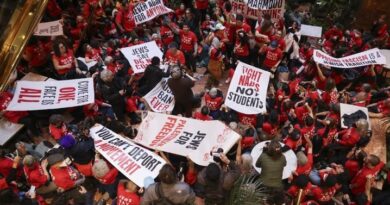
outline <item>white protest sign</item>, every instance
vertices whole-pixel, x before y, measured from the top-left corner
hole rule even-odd
[[[85,58],[80,57],[76,58],[79,60],[87,66],[88,70],[92,67],[96,65],[98,62],[93,60],[94,61],[90,61],[88,64],[85,60]]]
[[[382,55],[382,54],[378,48],[374,48],[369,50],[352,55],[341,58],[335,58],[319,50],[314,50],[314,52],[313,57],[315,62],[328,66],[332,67],[341,68],[352,68],[359,67],[376,64],[386,64],[386,59],[384,55]]]
[[[353,117],[349,119],[353,119],[357,120],[359,118],[354,118],[357,116],[361,118],[362,119],[366,119],[368,122],[369,126],[369,130],[371,130],[371,123],[369,119],[368,109],[365,107],[358,106],[347,104],[340,103],[340,111],[341,127],[343,128],[347,128],[351,126],[352,125],[348,126],[345,124],[350,123],[352,122],[348,121],[350,120],[344,121],[350,117],[348,116],[353,116]]]
[[[159,171],[166,162],[160,157],[154,153],[142,147],[137,145],[129,140],[115,133],[102,125],[98,124],[90,129],[90,133],[94,141],[96,150],[102,155],[114,166],[123,174],[132,181],[140,187],[144,187],[145,179],[153,179],[157,177],[159,173]]]
[[[83,79],[55,81],[18,81],[17,84],[14,96],[7,108],[7,110],[14,111],[22,111],[43,110],[63,108],[80,106],[93,103],[95,99],[94,87],[92,78],[83,78]]]
[[[384,66],[385,68],[390,69],[390,50],[386,49],[381,49],[380,52],[385,56],[386,60],[386,64]]]
[[[134,7],[133,12],[135,21],[137,25],[146,22],[166,13],[173,12],[170,8],[166,7],[163,3],[163,0],[149,0],[145,2],[140,2]]]
[[[237,66],[230,84],[225,100],[225,104],[232,109],[245,114],[258,114],[266,111],[266,98],[270,75],[270,73],[250,65],[240,62],[239,62]]]
[[[241,136],[235,132],[220,121],[204,121],[181,117],[151,112],[149,112],[143,120],[138,130],[139,130],[138,134],[134,141],[142,145],[153,149],[184,156],[188,156],[193,162],[202,166],[206,166],[213,161],[210,152],[215,151],[219,148],[222,148],[226,154]]]
[[[267,0],[230,0],[232,7],[232,13],[241,13],[245,16],[244,17],[253,19],[257,20],[259,15],[260,16],[264,14],[269,14],[275,23],[279,18],[283,17],[285,10],[285,0],[275,0],[271,1]]]
[[[287,163],[283,170],[283,174],[282,179],[286,179],[291,176],[292,172],[296,171],[297,165],[297,158],[294,152],[291,149],[286,152],[282,154],[285,156]],[[259,143],[252,149],[251,155],[253,159],[253,166],[258,173],[261,173],[261,168],[255,166],[258,159],[262,153],[265,146],[267,142],[271,142],[269,141],[264,141]],[[280,143],[283,148],[284,144],[282,143]]]
[[[38,24],[34,32],[34,35],[39,36],[58,36],[63,35],[63,27],[59,20],[55,21],[40,23]]]
[[[322,27],[309,25],[301,24],[301,28],[300,31],[301,35],[306,36],[318,38],[321,38],[322,34]]]
[[[143,97],[148,104],[151,109],[155,112],[170,112],[173,110],[175,102],[174,97],[167,83],[168,82],[168,78],[163,78],[152,90]]]
[[[144,72],[145,68],[151,63],[151,59],[156,56],[162,59],[163,54],[157,45],[155,41],[150,41],[152,42],[149,42],[133,46],[124,48],[121,48],[120,52],[121,51],[129,62],[135,74],[136,73],[140,73]]]

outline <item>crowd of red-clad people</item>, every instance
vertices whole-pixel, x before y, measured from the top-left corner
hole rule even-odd
[[[266,13],[253,20],[238,12],[232,12],[232,4],[227,0],[164,1],[165,5],[175,11],[138,25],[134,21],[133,10],[141,1],[113,0],[49,0],[42,22],[47,22],[61,19],[64,35],[55,37],[32,36],[29,40],[17,69],[17,80],[32,72],[60,81],[89,77],[94,79],[96,99],[94,103],[75,108],[38,111],[7,111],[6,107],[12,99],[14,85],[10,84],[9,90],[0,94],[1,114],[9,122],[25,124],[25,129],[0,149],[0,204],[67,204],[71,205],[114,204],[120,205],[195,204],[214,205],[248,203],[231,201],[235,187],[242,186],[242,177],[252,176],[261,182],[263,189],[256,190],[265,194],[262,200],[251,204],[374,204],[381,205],[390,204],[390,163],[371,153],[365,147],[373,138],[367,119],[357,114],[340,118],[340,102],[369,108],[369,118],[385,118],[390,116],[390,95],[382,64],[346,69],[328,67],[314,62],[313,53],[316,48],[336,58],[347,56],[374,48],[390,49],[390,38],[386,15],[378,16],[371,29],[345,28],[337,24],[324,29],[321,40],[311,41],[300,33],[300,26],[306,19],[294,10],[287,10],[284,16],[274,19]],[[142,97],[154,88],[164,77],[170,77],[167,83],[175,98],[175,106],[171,114],[203,120],[220,120],[243,136],[230,151],[215,158],[215,162],[203,168],[184,157],[155,151],[168,162],[159,172],[159,176],[146,187],[139,187],[121,173],[107,160],[96,151],[88,130],[97,122],[125,137],[132,139],[137,135],[137,125],[142,122],[141,111],[149,109]],[[255,115],[240,113],[224,105],[224,89],[232,80],[238,60],[272,73],[266,100],[267,112]],[[155,40],[164,55],[163,59],[154,57],[144,73],[135,73],[119,49]],[[291,150],[297,156],[297,167],[288,178],[282,179],[283,168],[288,164],[284,154]],[[257,160],[250,155],[255,144],[268,140],[268,144]],[[195,94],[192,89],[203,77],[208,77],[203,92]],[[87,63],[97,61],[96,65],[90,68],[75,57],[83,57]],[[167,73],[160,69],[161,64],[169,65]],[[349,127],[341,128],[341,120]],[[253,197],[240,192],[248,200]],[[295,9],[298,5],[290,5],[289,9]],[[255,167],[263,169],[259,175]]]

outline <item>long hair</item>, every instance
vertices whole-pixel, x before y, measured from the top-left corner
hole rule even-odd
[[[61,56],[61,54],[59,46],[61,44],[63,44],[64,48],[65,46],[66,52],[69,48],[66,41],[65,40],[61,38],[58,38],[54,40],[53,45],[53,49],[54,53],[57,57]]]

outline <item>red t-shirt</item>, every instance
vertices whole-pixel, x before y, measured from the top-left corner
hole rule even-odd
[[[133,12],[134,6],[135,5],[129,4],[129,6],[126,10],[120,9],[116,15],[115,22],[118,24],[122,25],[124,30],[128,32],[131,32],[136,26],[136,25]]]
[[[297,144],[298,146],[298,140],[296,141],[291,138],[292,137],[288,137],[284,140],[284,144],[290,148],[291,149],[295,151],[296,151],[297,147],[298,148]],[[264,128],[264,125],[263,126]]]
[[[75,185],[75,181],[78,180],[80,175],[76,169],[70,166],[66,167],[56,167],[52,166],[50,169],[50,171],[52,178],[53,181],[57,186],[58,187],[63,189],[66,190],[73,188]]]
[[[277,36],[273,35],[272,37],[271,35],[270,41],[275,41],[275,39],[278,43],[278,48],[282,51],[284,51],[286,47],[286,43],[284,39],[280,37],[279,39]]]
[[[308,161],[307,162],[305,165],[301,166],[297,166],[296,173],[297,171],[298,175],[305,174],[305,175],[309,175],[311,170],[312,170],[313,162],[313,157],[312,153],[308,153],[307,156]]]
[[[300,188],[294,185],[290,187],[287,192],[288,192],[289,195],[293,197],[297,197],[299,193]],[[309,182],[303,190],[303,194],[301,200],[302,201],[304,201],[307,195],[311,194],[312,184]]]
[[[352,193],[356,195],[364,193],[365,189],[366,182],[369,175],[375,176],[380,170],[384,165],[381,161],[378,165],[372,168],[367,168],[369,167],[365,166],[361,169],[358,172],[355,176],[351,181],[351,185],[355,186],[351,189]]]
[[[177,63],[178,61],[181,65],[185,65],[185,57],[182,51],[178,50],[177,50],[176,54],[174,54],[170,51],[172,50],[168,50],[165,55],[166,61],[169,62]]]
[[[264,67],[269,68],[270,68],[274,67],[279,60],[281,60],[282,56],[282,51],[278,48],[272,50],[269,48],[267,48],[266,52],[266,56],[264,62]]]
[[[194,50],[194,46],[197,42],[198,41],[196,35],[191,31],[185,32],[182,30],[181,29],[179,33],[180,37],[180,50],[182,50],[184,52],[193,52]]]
[[[195,3],[196,9],[204,10],[208,8],[209,2],[209,0],[195,0]]]
[[[27,55],[31,56],[31,58],[29,62],[29,65],[33,67],[38,67],[44,65],[47,61],[47,54],[41,42],[38,42],[38,45],[31,45],[27,46],[25,51]]]
[[[69,68],[62,69],[60,70],[56,70],[56,71],[59,75],[63,75],[67,73],[72,69],[75,67],[74,62],[74,58],[73,51],[70,49],[68,49],[67,53],[64,54],[58,57],[56,55],[52,55],[53,59],[56,59],[58,62],[60,66],[70,64],[72,64],[73,65]]]
[[[124,184],[122,183],[121,182],[118,186],[117,197],[117,205],[139,205],[140,203],[140,198],[136,193],[132,193],[127,191]]]
[[[250,53],[249,46],[250,45],[246,44],[242,45],[241,43],[237,42],[236,43],[234,48],[235,50],[234,54],[240,57],[245,57],[249,56],[249,51]]]
[[[26,179],[29,184],[34,186],[37,188],[41,187],[42,186],[47,182],[48,178],[44,173],[42,167],[37,163],[35,163],[31,168],[26,166],[23,167],[23,170],[25,174]]]
[[[86,117],[94,117],[98,116],[99,112],[99,107],[102,103],[102,101],[95,99],[95,104],[94,102],[92,106],[90,105],[84,105],[83,107],[83,111]]]
[[[335,194],[337,190],[337,187],[335,186],[329,188],[325,190],[319,187],[315,186],[313,186],[312,193],[315,200],[319,202],[328,202],[332,200],[332,198]]]
[[[334,103],[332,104],[337,104],[338,102],[338,94],[337,90],[334,90],[330,92],[326,91],[322,93],[322,98],[325,103],[329,105],[329,104]]]
[[[390,108],[385,105],[384,101],[380,101],[379,103],[378,101],[377,107],[378,111],[383,114],[383,115],[388,116],[390,115]]]
[[[339,136],[341,136],[341,139],[337,142],[340,144],[345,146],[352,147],[356,145],[356,144],[360,139],[360,135],[354,127],[347,129],[340,132],[339,131]]]
[[[67,133],[67,128],[65,124],[62,124],[64,125],[60,128],[57,128],[57,127],[53,125],[49,125],[49,131],[51,135],[52,135],[55,140],[58,140]]]
[[[204,97],[206,106],[209,107],[210,111],[220,110],[218,109],[220,109],[223,102],[223,98],[221,97],[211,98],[211,97],[207,92]]]
[[[256,126],[257,120],[257,116],[255,115],[251,115],[240,113],[238,113],[239,122],[246,125],[252,124],[250,125]]]
[[[334,137],[337,133],[337,129],[333,129],[329,130],[328,134],[325,136],[324,137],[325,129],[327,128],[322,128],[318,130],[317,133],[319,136],[323,137],[322,142],[323,142],[323,146],[325,147],[329,145],[332,141],[334,138]]]
[[[100,183],[105,184],[110,184],[114,183],[118,174],[118,170],[114,167],[111,167],[110,171],[103,177],[101,178],[96,178],[98,179]]]
[[[13,160],[10,159],[6,157],[2,157],[1,159],[0,157],[0,174],[4,176],[8,176],[11,170],[12,170]]]
[[[300,124],[303,124],[304,122],[305,116],[306,118],[309,114],[309,110],[305,107],[307,106],[298,106],[300,107],[296,107],[295,110],[295,114]]]
[[[207,115],[203,115],[203,114],[199,112],[195,112],[193,118],[199,120],[208,121],[213,119],[211,116]]]
[[[167,46],[174,41],[174,34],[170,28],[166,26],[161,26],[160,29],[160,34],[162,41],[165,46]]]
[[[28,112],[26,111],[6,111],[3,114],[3,115],[7,120],[14,123],[18,123],[20,119],[25,117],[28,116]],[[14,95],[9,92],[2,92],[0,95],[0,111],[4,111],[8,106]]]
[[[346,161],[344,166],[349,172],[351,178],[354,178],[358,172],[359,172],[360,168],[359,162],[355,160],[350,159]]]
[[[266,133],[270,135],[275,135],[277,132],[277,126],[275,126],[268,122],[264,122],[266,123],[263,123],[262,128],[262,130]]]
[[[87,58],[92,59],[96,61],[99,61],[101,58],[99,49],[92,48],[91,52],[86,52],[85,57],[89,57]]]

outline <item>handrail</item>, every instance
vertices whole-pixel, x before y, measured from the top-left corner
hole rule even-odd
[[[9,77],[16,67],[22,55],[22,53],[30,37],[33,33],[37,25],[40,21],[45,11],[47,4],[49,0],[26,0],[21,9],[16,9],[13,13],[10,22],[14,22],[14,25],[8,24],[11,28],[4,42],[1,46],[0,55],[0,91],[4,91],[8,86]]]

